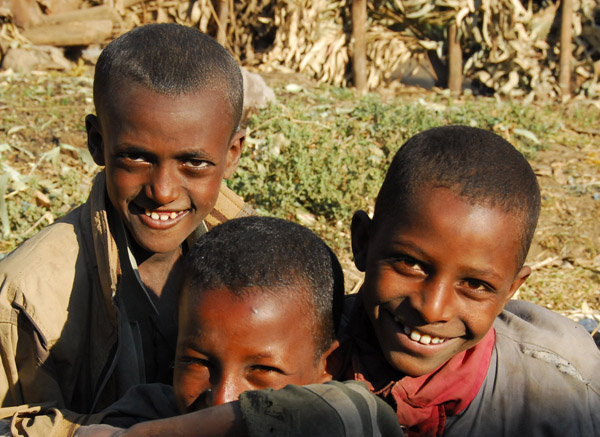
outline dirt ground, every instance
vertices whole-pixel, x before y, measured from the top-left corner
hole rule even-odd
[[[90,69],[69,74],[35,74],[23,75],[0,72],[0,113],[3,121],[0,127],[0,215],[7,214],[7,219],[1,216],[4,235],[0,242],[0,257],[43,227],[85,200],[94,174],[97,170],[86,151],[84,115],[93,111]],[[600,128],[600,101],[575,100],[561,105],[556,104],[555,116],[561,120],[561,128],[544,149],[530,158],[542,189],[542,214],[528,262],[535,271],[520,292],[520,297],[578,317],[597,314],[600,309]],[[276,89],[291,81],[307,86],[315,85],[299,76],[268,75],[267,82]],[[350,281],[358,282],[359,276],[347,256],[342,256]],[[387,96],[398,93],[388,90]]]

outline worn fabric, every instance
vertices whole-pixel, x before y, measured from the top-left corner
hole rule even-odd
[[[23,405],[15,407],[5,407],[3,410],[7,413],[12,413],[11,419],[0,420],[0,435],[24,436],[39,437],[65,437],[73,435],[76,430],[81,426],[97,423],[102,419],[103,414],[85,415],[72,412],[68,410],[55,408],[55,402],[49,402],[37,405]]]
[[[370,393],[364,384],[356,381],[348,381],[302,386],[289,385],[279,390],[248,391],[241,394],[239,401],[243,419],[250,437],[284,436],[341,437],[401,437],[403,433],[397,421],[393,410],[383,401]],[[167,418],[178,414],[172,387],[159,384],[147,384],[133,388],[121,399],[103,412],[102,423],[120,427],[129,427],[144,421]],[[96,424],[91,429],[100,429]]]
[[[158,383],[152,384],[145,384],[132,387],[123,397],[101,412],[102,416],[101,423],[123,428],[128,428],[138,423],[154,420],[162,419],[176,416],[180,414],[176,401],[172,385]]]
[[[123,275],[123,266],[118,254],[127,250],[116,242],[107,201],[104,172],[96,177],[88,201],[52,225],[47,227],[0,261],[0,357],[3,365],[0,375],[0,403],[2,407],[24,406],[53,402],[56,409],[67,409],[79,413],[94,413],[112,404],[131,386],[144,380],[138,360],[122,360],[125,351],[137,350],[131,329],[127,329],[118,304]],[[227,218],[246,215],[248,211],[240,199],[223,186],[224,196],[220,196],[212,220],[213,225]],[[0,408],[0,417],[12,417],[15,409]],[[207,227],[203,226],[188,239],[190,245]]]
[[[495,323],[496,342],[490,366],[483,384],[476,398],[460,415],[449,419],[444,434],[448,436],[481,435],[492,436],[600,436],[600,353],[590,335],[579,325],[557,314],[528,302],[510,301]]]
[[[113,300],[117,290],[121,271],[118,259],[118,248],[110,231],[105,199],[104,174],[96,179],[86,203],[24,243],[0,262],[0,351],[4,371],[0,375],[0,396],[2,407],[55,401],[57,408],[67,408],[80,412],[91,412],[95,402],[99,407],[116,399],[115,385],[111,379],[118,344],[117,313]]]
[[[559,315],[530,303],[521,301],[510,301],[494,323],[495,339],[483,378],[478,378],[478,371],[464,375],[455,392],[448,389],[445,378],[451,378],[445,370],[454,358],[432,373],[418,378],[404,377],[388,365],[381,353],[373,353],[366,345],[377,345],[377,340],[367,318],[362,316],[360,311],[345,321],[346,334],[361,332],[358,342],[353,341],[351,374],[370,377],[371,388],[395,408],[407,435],[463,436],[468,435],[503,436],[525,435],[532,436],[577,436],[600,435],[600,353],[589,335],[582,327]],[[434,407],[439,408],[440,418],[444,415],[445,425],[433,431],[428,425],[430,414],[423,414],[424,424],[410,422],[416,416],[413,410],[421,408],[426,412]],[[442,408],[447,401],[453,402],[457,394],[472,393],[476,394],[466,406],[453,411]],[[429,391],[427,385],[438,387],[438,391]],[[411,414],[406,421],[407,410]]]
[[[391,437],[404,435],[396,419],[394,412],[385,402],[369,393],[365,386],[358,382],[350,381],[345,383],[335,382],[304,386],[290,385],[278,390],[247,391],[240,396],[240,404],[245,423],[251,437],[273,436],[282,437],[308,436],[347,437]]]

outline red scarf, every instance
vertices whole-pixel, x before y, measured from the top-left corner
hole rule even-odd
[[[406,436],[442,436],[447,417],[457,415],[468,406],[477,394],[487,374],[495,341],[495,332],[493,327],[477,345],[456,355],[432,373],[418,377],[403,376],[387,363],[380,350],[376,336],[361,303],[357,302],[350,321],[352,339],[354,344],[351,367],[346,375],[349,378],[366,382],[372,392],[383,398],[390,405],[395,406],[399,422],[405,429]]]

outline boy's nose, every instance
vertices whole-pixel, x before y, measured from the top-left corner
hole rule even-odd
[[[424,322],[429,324],[450,321],[455,315],[455,291],[452,283],[439,278],[433,278],[423,283],[421,288],[412,294],[410,300],[412,305],[420,314]]]
[[[151,173],[150,179],[146,185],[146,196],[159,205],[166,205],[177,199],[178,193],[178,179],[176,174],[176,170],[168,168],[168,166],[157,166]]]
[[[241,378],[224,378],[212,386],[209,398],[208,400],[211,406],[216,406],[233,401],[238,400],[240,394],[249,389],[251,387],[246,387],[240,382]]]

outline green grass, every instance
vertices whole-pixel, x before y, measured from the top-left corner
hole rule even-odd
[[[347,90],[321,86],[319,94],[305,90],[299,93],[289,95],[249,119],[247,147],[235,177],[230,182],[230,186],[258,208],[260,212],[300,221],[310,225],[336,249],[348,252],[349,244],[347,233],[353,213],[358,209],[372,210],[376,196],[392,157],[402,144],[416,133],[432,127],[450,124],[461,124],[494,130],[517,146],[527,156],[533,156],[559,127],[542,111],[513,104],[498,103],[493,100],[469,100],[459,103],[446,98],[415,99],[409,102],[401,99],[387,100],[372,94],[359,99]],[[343,231],[331,232],[332,227]]]
[[[594,144],[598,137],[593,133],[577,133],[595,130],[600,111],[594,104],[568,105],[530,105],[487,98],[466,97],[457,101],[444,94],[429,93],[414,97],[383,98],[373,94],[358,98],[351,89],[321,86],[294,93],[276,89],[279,101],[251,116],[247,123],[247,144],[238,170],[228,184],[263,214],[278,216],[305,224],[322,236],[338,254],[345,268],[351,265],[349,223],[354,212],[361,209],[371,212],[390,160],[401,145],[413,135],[427,128],[456,123],[492,130],[511,142],[542,170],[543,216],[536,237],[540,261],[548,257],[559,257],[558,264],[536,270],[521,292],[521,297],[555,309],[579,308],[585,300],[596,309],[600,304],[598,271],[590,264],[600,250],[600,245],[589,236],[597,235],[593,220],[586,221],[584,217],[595,217],[600,202],[591,198],[600,189],[592,183],[597,179],[600,157]],[[90,78],[50,74],[41,76],[0,76],[0,176],[9,166],[15,177],[8,178],[4,206],[0,203],[0,219],[6,211],[9,232],[0,242],[0,255],[7,253],[46,224],[49,212],[55,220],[86,200],[96,169],[86,151],[83,117],[93,110]],[[559,161],[564,165],[564,175],[575,180],[565,185],[556,181],[551,165]],[[49,208],[36,201],[36,190],[44,193],[50,200]],[[361,277],[347,268],[347,280],[353,285]],[[563,150],[572,151],[572,157],[564,158]],[[572,260],[572,268],[563,259]]]

